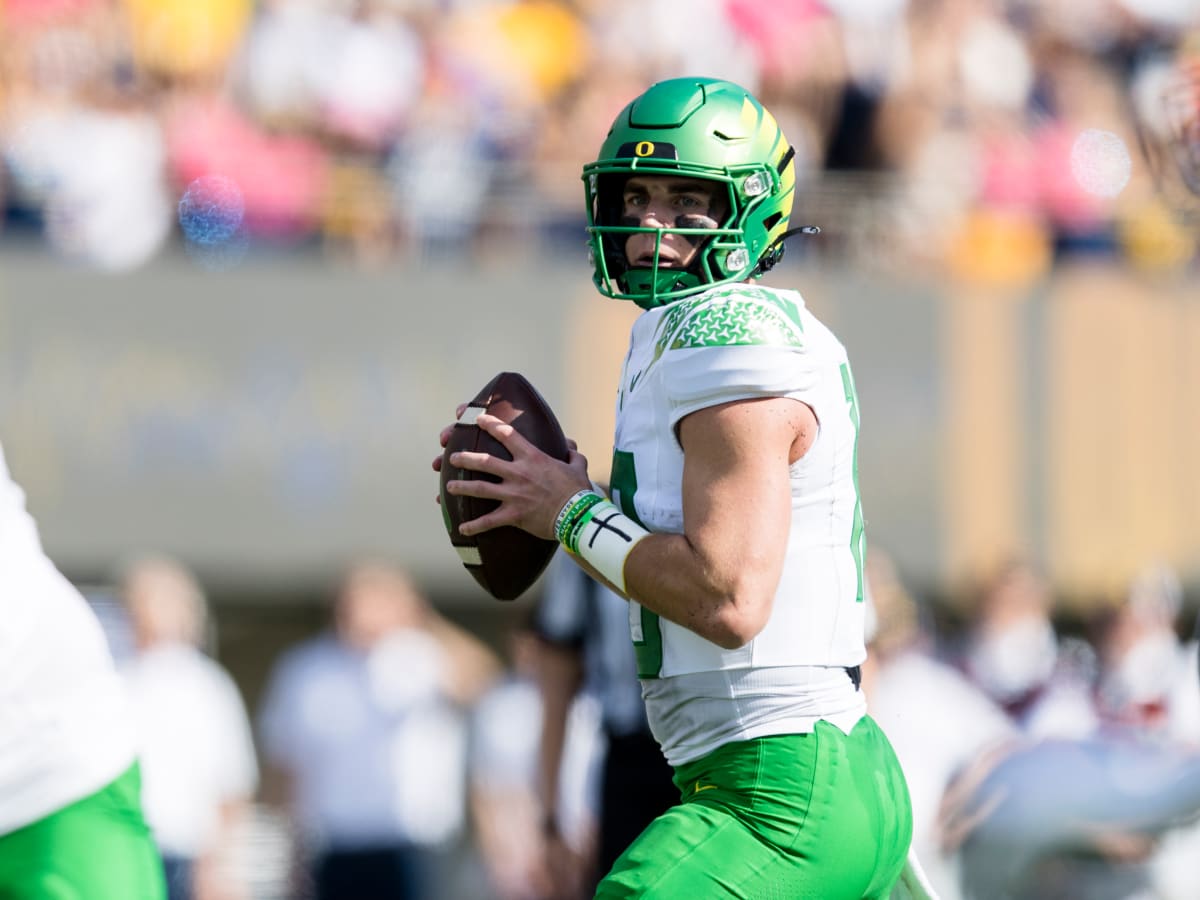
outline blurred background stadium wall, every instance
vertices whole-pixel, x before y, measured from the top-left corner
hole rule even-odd
[[[428,465],[449,410],[503,368],[518,368],[537,384],[603,473],[617,372],[612,358],[632,312],[593,297],[577,262],[557,256],[521,267],[500,263],[415,264],[362,271],[332,266],[309,254],[249,259],[227,272],[198,271],[186,256],[167,253],[133,272],[103,276],[59,264],[39,249],[9,250],[1,256],[0,406],[8,454],[25,483],[53,554],[67,570],[99,578],[133,548],[154,546],[188,558],[218,593],[291,593],[329,578],[359,553],[396,558],[450,604],[485,604],[446,541]],[[1044,559],[1059,590],[1082,598],[1118,588],[1151,556],[1171,561],[1190,575],[1200,550],[1199,424],[1191,414],[1200,384],[1200,317],[1190,283],[1157,284],[1103,261],[1064,267],[1028,289],[1002,291],[919,280],[904,281],[802,258],[783,265],[772,281],[801,280],[808,298],[852,348],[869,428],[861,449],[861,475],[874,540],[888,547],[924,589],[943,590],[1017,552]]]

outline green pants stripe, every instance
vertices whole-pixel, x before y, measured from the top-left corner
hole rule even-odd
[[[0,900],[161,900],[166,896],[162,863],[140,809],[140,771],[136,764],[105,788],[44,818],[0,837]]]
[[[828,722],[818,722],[814,733],[772,737],[733,743],[676,770],[675,780],[683,801],[653,822],[617,861],[594,895],[600,900],[637,897],[647,900],[810,900],[874,900],[887,897],[902,871],[912,832],[911,809],[904,776],[888,740],[868,716],[847,735]]]

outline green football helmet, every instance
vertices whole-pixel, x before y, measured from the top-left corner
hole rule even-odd
[[[597,160],[584,166],[590,252],[596,286],[604,296],[632,300],[647,310],[714,286],[749,279],[769,269],[781,258],[795,189],[794,152],[773,116],[746,89],[727,81],[704,78],[681,78],[657,82],[620,112],[601,147]],[[634,174],[683,176],[715,182],[728,194],[727,216],[716,228],[686,227],[652,228],[622,223],[624,183]],[[680,234],[699,246],[693,263],[684,270],[657,265],[664,233]],[[656,233],[655,265],[647,267],[629,267],[624,247],[630,233]]]

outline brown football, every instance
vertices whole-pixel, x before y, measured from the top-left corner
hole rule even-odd
[[[444,521],[452,543],[467,570],[488,593],[500,600],[514,600],[531,587],[548,564],[558,546],[556,541],[542,539],[514,526],[503,526],[478,535],[461,535],[459,525],[497,508],[498,501],[446,493],[446,481],[479,478],[498,482],[495,476],[457,468],[449,462],[450,454],[459,451],[484,452],[507,460],[512,458],[506,448],[474,423],[478,415],[485,412],[510,424],[531,443],[549,455],[565,461],[569,453],[566,438],[551,408],[528,380],[518,373],[501,372],[480,390],[453,428],[443,454],[440,478],[440,496]]]

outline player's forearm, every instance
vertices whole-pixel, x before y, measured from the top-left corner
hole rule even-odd
[[[751,640],[766,623],[778,578],[765,577],[763,573],[774,570],[770,560],[747,554],[738,562],[715,562],[698,549],[684,534],[655,534],[634,548],[625,564],[626,595],[651,611],[726,649],[736,649]]]
[[[581,557],[575,557],[577,563],[595,578],[653,612],[726,649],[736,649],[751,640],[766,623],[776,584],[760,578],[714,580],[684,535],[655,534],[638,543],[624,562],[624,586],[616,584]],[[762,572],[764,566],[747,563],[745,571]]]
[[[651,533],[594,490],[582,490],[565,503],[556,517],[555,536],[590,574],[659,615],[724,648],[736,649],[754,637],[766,623],[781,572],[787,532],[787,506],[762,514],[728,499],[738,489],[719,485],[707,495],[697,499],[685,534]]]

